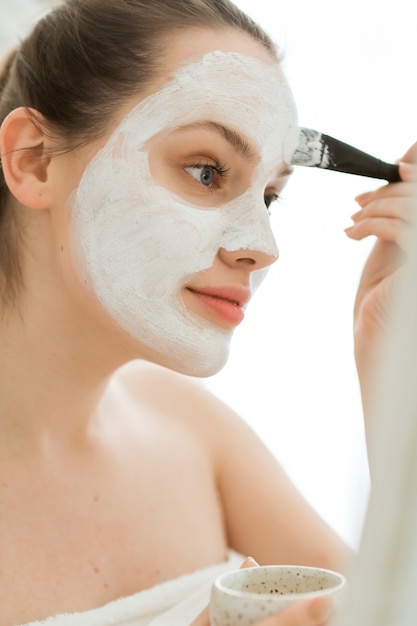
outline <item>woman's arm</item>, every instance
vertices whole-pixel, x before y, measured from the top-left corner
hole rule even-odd
[[[391,318],[390,310],[406,256],[405,251],[413,223],[417,214],[417,142],[410,149],[400,161],[400,172],[403,182],[385,185],[374,191],[360,195],[356,199],[362,209],[353,216],[354,225],[345,231],[351,239],[360,240],[373,234],[377,239],[364,268],[358,289],[354,313],[355,357],[360,381],[365,418],[368,414],[373,392],[373,381],[378,362],[380,345],[389,330]]]
[[[272,454],[247,425],[226,408],[219,407],[216,412],[222,411],[222,423],[216,450],[216,462],[218,482],[229,545],[240,553],[253,556],[260,564],[301,564],[341,570],[350,551],[336,534],[311,507],[295,487]]]

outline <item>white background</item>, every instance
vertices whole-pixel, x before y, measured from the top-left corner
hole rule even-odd
[[[306,497],[331,525],[352,545],[357,546],[369,487],[359,393],[353,358],[352,329],[352,310],[356,287],[364,261],[373,241],[351,242],[342,230],[350,224],[350,215],[357,210],[353,197],[382,183],[338,173],[299,168],[284,193],[283,203],[274,207],[273,223],[280,250],[280,257],[248,310],[245,322],[236,332],[228,365],[220,374],[205,383],[242,415],[266,442]],[[415,19],[411,14],[411,1],[360,0],[290,0],[278,3],[271,0],[237,0],[237,4],[259,22],[284,49],[286,71],[296,99],[300,124],[334,136],[388,161],[396,160],[417,138],[417,112]],[[0,49],[6,49],[19,29],[30,21],[37,0],[0,0]]]

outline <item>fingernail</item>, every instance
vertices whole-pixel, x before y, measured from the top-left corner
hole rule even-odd
[[[351,216],[352,221],[356,222],[359,221],[363,214],[362,210],[359,211],[355,213]]]
[[[365,205],[367,201],[372,194],[372,192],[367,192],[358,195],[353,199],[361,206]]]
[[[247,557],[246,561],[245,562],[248,566],[252,566],[255,567],[259,566],[258,562],[252,557]]]
[[[402,179],[408,182],[417,180],[417,163],[399,162],[399,169],[400,175]]]

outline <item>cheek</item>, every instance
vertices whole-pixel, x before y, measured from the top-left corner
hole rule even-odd
[[[219,220],[215,211],[200,210],[180,202],[177,198],[155,183],[149,172],[146,153],[136,153],[123,160],[103,159],[88,171],[77,191],[73,204],[72,228],[75,256],[83,260],[80,267],[86,279],[100,295],[111,290],[119,298],[131,297],[133,292],[147,299],[163,297],[172,292],[174,286],[186,277],[210,266],[216,253],[219,239]]]

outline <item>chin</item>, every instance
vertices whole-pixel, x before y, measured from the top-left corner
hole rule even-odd
[[[131,330],[130,337],[136,350],[135,358],[141,358],[177,372],[189,376],[203,378],[213,376],[221,370],[228,360],[231,340],[233,333],[230,329],[225,329],[191,317],[184,319],[181,315],[179,319],[181,323],[177,323],[174,331],[171,327],[168,332],[166,320],[161,321],[160,317],[144,330],[143,325],[135,329]]]
[[[207,378],[216,374],[221,371],[227,362],[229,354],[228,350],[227,353],[219,354],[217,358],[213,358],[212,354],[208,359],[206,354],[203,358],[199,355],[193,359],[192,355],[188,354],[186,359],[171,359],[163,365],[181,374],[198,378]]]
[[[151,360],[155,363],[184,375],[199,378],[206,378],[214,375],[221,371],[227,362],[229,355],[230,341],[223,341],[214,346],[209,350],[204,350],[202,344],[181,346],[176,345],[171,347],[171,349],[152,356]]]
[[[218,364],[212,365],[206,364],[203,366],[196,367],[192,369],[188,369],[180,372],[180,373],[197,378],[207,378],[213,376],[221,371],[227,362],[227,358],[222,361],[222,364]]]

